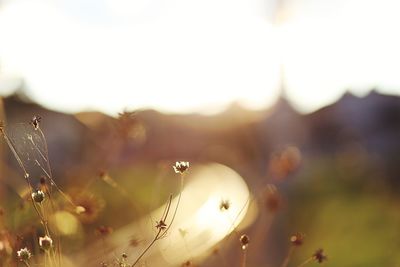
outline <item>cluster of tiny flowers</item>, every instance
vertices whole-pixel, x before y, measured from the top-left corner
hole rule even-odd
[[[177,173],[183,174],[189,167],[189,162],[179,161],[181,162],[176,162],[174,166],[173,167],[173,168],[176,174]]]
[[[38,203],[40,203],[44,201],[45,197],[45,193],[43,191],[39,190],[32,192],[31,196],[34,201]]]
[[[32,254],[31,253],[28,249],[28,248],[24,247],[26,248],[23,248],[17,251],[17,256],[20,261],[27,261],[31,258]]]

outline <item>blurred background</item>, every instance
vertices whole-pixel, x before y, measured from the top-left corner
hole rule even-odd
[[[0,0],[0,118],[7,126],[29,121],[36,113],[43,118],[41,126],[47,138],[38,140],[42,145],[47,142],[52,170],[59,184],[78,202],[92,208],[92,212],[78,218],[80,228],[67,236],[65,253],[71,255],[100,238],[94,231],[104,224],[116,230],[154,211],[167,200],[169,193],[179,191],[179,180],[175,179],[171,166],[177,160],[190,161],[191,166],[206,166],[217,163],[227,166],[242,178],[252,195],[241,232],[247,233],[251,239],[247,258],[248,266],[280,266],[290,246],[288,239],[295,232],[306,233],[304,245],[293,256],[289,266],[297,266],[319,248],[324,248],[328,256],[327,266],[400,266],[400,202],[399,195],[400,155],[400,70],[399,3],[393,0],[201,0],[28,0]],[[30,232],[26,219],[35,217],[24,209],[22,174],[6,143],[2,141],[0,165],[0,231],[0,254],[5,248],[5,231],[13,233]],[[202,266],[221,266],[220,258],[215,257],[216,247],[228,266],[238,266],[236,237],[228,237],[208,248],[215,253],[192,261]],[[10,128],[15,141],[22,140],[24,132],[15,132]],[[133,210],[116,217],[115,210]],[[21,146],[22,153],[29,148]]]

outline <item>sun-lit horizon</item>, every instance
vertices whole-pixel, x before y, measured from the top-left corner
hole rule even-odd
[[[245,0],[227,1],[189,1],[177,0],[166,2],[160,0],[146,1],[88,1],[85,8],[80,1],[60,1],[52,3],[42,0],[28,1],[4,1],[0,9],[0,95],[11,94],[21,81],[28,96],[45,107],[70,113],[88,110],[98,110],[110,114],[116,114],[125,109],[153,108],[164,112],[179,113],[197,112],[211,114],[222,111],[233,102],[237,102],[250,109],[261,109],[271,106],[280,95],[282,65],[284,70],[285,95],[297,110],[305,113],[313,111],[335,101],[347,90],[357,95],[366,95],[371,88],[378,87],[382,93],[400,94],[400,78],[397,74],[400,40],[396,33],[396,26],[400,21],[395,11],[399,4],[388,1],[321,1],[284,1],[280,8],[282,17],[278,25],[271,17],[278,1]]]

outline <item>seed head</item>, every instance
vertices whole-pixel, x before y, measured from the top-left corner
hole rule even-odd
[[[303,243],[305,235],[301,233],[297,233],[293,235],[290,238],[290,242],[291,242],[293,246],[301,246]]]
[[[42,203],[43,202],[45,198],[45,194],[44,192],[40,190],[35,190],[37,191],[32,192],[31,196],[34,201],[38,203]]]
[[[247,249],[248,245],[250,241],[250,238],[245,234],[240,237],[240,242],[243,250]]]
[[[52,247],[53,243],[53,241],[50,237],[46,235],[47,236],[41,237],[39,237],[39,246],[44,250],[48,250]]]
[[[228,200],[221,200],[220,205],[219,207],[221,211],[225,211],[229,209],[230,207],[230,201]]]
[[[28,261],[31,257],[32,255],[30,251],[25,247],[26,248],[23,248],[17,251],[17,256],[20,261]]]
[[[175,173],[179,173],[182,174],[187,171],[187,170],[189,167],[189,162],[179,161],[181,162],[176,162],[174,166],[173,167],[173,168],[175,172]]]
[[[327,256],[324,254],[323,249],[318,249],[312,256],[314,260],[318,262],[319,263],[321,263],[327,260]]]

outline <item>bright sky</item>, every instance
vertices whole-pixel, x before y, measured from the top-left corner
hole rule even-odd
[[[0,94],[10,93],[15,86],[16,79],[23,78],[29,94],[33,99],[50,108],[70,112],[86,109],[98,109],[113,115],[125,108],[130,109],[149,107],[171,112],[198,112],[211,113],[222,109],[232,101],[238,101],[250,108],[263,108],[273,103],[278,96],[280,65],[284,65],[288,97],[300,111],[308,112],[335,101],[348,88],[358,95],[366,94],[372,87],[377,86],[387,93],[400,93],[400,37],[398,33],[400,2],[395,0],[286,0],[281,11],[282,23],[274,25],[272,15],[277,2],[273,0],[13,0],[1,1],[0,11]]]

